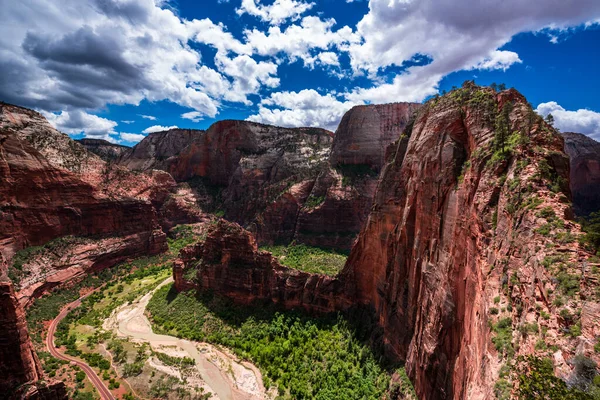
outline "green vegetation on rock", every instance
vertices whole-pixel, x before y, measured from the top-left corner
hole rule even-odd
[[[347,256],[332,250],[328,250],[304,245],[303,243],[299,245],[279,246],[269,246],[261,247],[261,250],[265,250],[271,252],[279,261],[282,265],[307,272],[334,275],[338,274],[342,269],[346,262]]]

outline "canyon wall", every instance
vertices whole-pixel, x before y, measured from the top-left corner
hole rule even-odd
[[[573,195],[573,203],[575,211],[578,215],[587,215],[592,212],[600,211],[600,143],[585,135],[577,133],[568,133],[561,133],[565,139],[565,152],[570,156],[571,167],[570,182]]]
[[[130,147],[112,143],[102,139],[94,139],[84,138],[76,141],[84,147],[88,151],[100,157],[103,161],[110,162],[114,162],[119,159],[122,155],[130,150]]]
[[[335,135],[328,131],[312,128],[281,128],[244,121],[223,121],[215,123],[206,131],[172,130],[150,135],[121,158],[119,163],[133,169],[158,168],[170,172],[179,183],[179,190],[186,192],[186,196],[172,196],[173,202],[184,197],[196,204],[198,214],[221,212],[227,219],[237,222],[251,230],[261,243],[289,243],[295,241],[311,245],[349,250],[367,217],[388,146],[398,138],[411,117],[420,105],[415,103],[397,103],[380,106],[362,106],[354,108],[346,114]],[[186,218],[170,218],[175,222]]]
[[[19,303],[11,282],[7,277],[8,266],[0,253],[0,385],[0,397],[6,398],[59,400],[67,398],[65,385],[61,382],[37,383],[44,379],[42,369],[30,338],[28,332],[24,309]]]
[[[577,233],[579,226],[564,219],[571,215],[568,184],[569,166],[561,136],[534,114],[524,98],[513,89],[500,93],[469,84],[443,97],[431,100],[419,112],[406,144],[400,142],[393,160],[384,168],[371,212],[342,274],[342,279],[350,283],[350,297],[376,308],[388,353],[406,361],[407,371],[420,398],[433,399],[465,398],[474,399],[492,398],[500,367],[511,360],[514,354],[536,354],[536,335],[520,335],[518,330],[536,321],[547,334],[545,341],[560,348],[553,356],[557,373],[566,380],[572,371],[564,364],[576,354],[577,343],[594,341],[593,336],[574,340],[564,333],[565,321],[558,315],[559,308],[553,300],[561,295],[555,276],[559,271],[543,264],[557,255],[556,243],[561,243],[560,256],[570,263],[559,266],[578,279],[581,293],[585,290],[585,277],[578,274],[585,256],[574,241],[561,239]],[[510,318],[510,348],[501,352],[493,343],[496,334],[490,329],[502,318]],[[583,294],[570,300],[569,312],[585,303],[598,301]],[[562,220],[555,229],[549,225],[550,216]],[[595,357],[587,346],[586,355]]]
[[[211,291],[227,297],[237,303],[246,305],[261,301],[269,301],[287,308],[300,308],[310,312],[324,313],[345,308],[347,301],[343,295],[344,291],[342,282],[337,278],[303,272],[282,267],[269,252],[259,251],[254,237],[240,226],[225,220],[221,220],[210,228],[205,241],[182,249],[179,259],[174,263],[173,272],[175,288],[180,291],[193,289],[201,291]]]
[[[562,137],[530,108],[525,98],[514,89],[499,92],[467,82],[463,87],[426,103],[395,142],[389,146],[371,210],[343,271],[334,278],[300,272],[281,267],[268,253],[258,252],[253,237],[236,225],[221,223],[209,234],[206,242],[184,249],[173,270],[177,289],[211,290],[243,304],[269,300],[287,307],[323,313],[361,306],[374,311],[382,330],[385,353],[391,359],[403,361],[420,399],[482,399],[510,396],[518,377],[501,371],[513,371],[522,356],[533,355],[550,359],[556,375],[573,384],[581,381],[575,360],[582,355],[596,362],[600,360],[593,348],[600,328],[600,298],[596,288],[598,265],[590,261],[590,255],[577,241],[580,226],[572,221],[569,184],[569,162]],[[308,199],[315,186],[296,184],[289,194]]]
[[[87,238],[85,246],[72,249],[61,248],[62,256],[75,253],[80,263],[76,265],[71,261],[62,263],[52,259],[45,263],[9,265],[10,276],[20,278],[15,284],[19,289],[17,294],[24,305],[46,289],[92,270],[110,266],[128,257],[157,253],[166,250],[166,237],[160,228],[154,204],[167,197],[174,185],[172,178],[162,171],[151,171],[143,174],[131,172],[122,167],[112,167],[63,134],[53,129],[38,113],[2,103],[0,113],[0,245],[0,253],[10,261],[20,250],[42,245],[54,239],[67,236]]]

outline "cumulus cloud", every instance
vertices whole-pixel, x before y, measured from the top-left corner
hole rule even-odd
[[[567,110],[554,101],[543,103],[538,105],[536,112],[545,117],[550,113],[554,118],[554,126],[564,132],[573,132],[585,134],[597,140],[600,140],[600,113],[585,109],[581,109],[574,111]]]
[[[71,135],[82,134],[88,138],[101,139],[115,141],[110,137],[117,134],[114,128],[118,125],[117,122],[78,110],[72,111],[63,111],[57,114],[43,111],[42,112],[50,124],[60,131]]]
[[[199,113],[195,111],[191,111],[193,112],[189,112],[181,114],[181,118],[190,120],[197,123],[198,122],[200,122],[203,118],[202,114]]]
[[[298,19],[301,15],[312,8],[316,4],[293,0],[276,0],[270,5],[260,5],[261,0],[242,0],[241,6],[236,11],[238,15],[242,15],[246,13],[257,17],[266,22],[268,22],[274,25],[278,25],[289,19],[294,20]]]
[[[0,0],[2,11],[0,30],[0,99],[49,112],[64,112],[75,117],[80,113],[88,114],[109,104],[123,105],[168,100],[188,109],[191,121],[214,117],[229,102],[251,105],[256,95],[264,99],[251,119],[264,122],[333,127],[341,109],[354,104],[399,101],[420,101],[437,92],[441,79],[450,73],[461,70],[505,70],[522,61],[518,53],[500,49],[518,32],[539,31],[552,37],[571,27],[598,22],[600,15],[600,2],[593,0],[547,0],[544,5],[518,0],[493,1],[447,0],[370,0],[368,12],[355,27],[339,27],[334,19],[315,12],[315,0],[242,0],[237,2],[239,15],[248,14],[267,24],[249,25],[241,35],[234,35],[224,24],[207,19],[184,20],[163,0],[62,0],[59,6],[48,0]],[[279,76],[283,64],[298,62],[308,69],[322,68],[336,77],[349,79],[336,95],[324,95],[309,88],[292,92],[279,88],[282,83]],[[316,107],[294,109],[296,104]],[[331,114],[320,108],[332,107]],[[415,65],[415,59],[425,60]]]
[[[298,92],[280,92],[274,93],[268,98],[262,101],[259,112],[249,117],[250,121],[266,123],[279,126],[292,127],[306,126],[317,127],[322,127],[334,131],[339,123],[344,113],[357,103],[350,101],[344,101],[340,100],[331,94],[321,95],[316,90],[310,89],[306,89]]]
[[[193,41],[228,51],[247,53],[246,46],[233,39],[223,26],[209,21],[187,21],[180,18],[162,2],[151,0],[63,0],[59,6],[44,0],[24,0],[19,2],[0,0],[3,10],[0,28],[0,97],[6,101],[48,111],[58,111],[75,109],[94,110],[109,104],[138,104],[143,100],[155,101],[168,100],[192,109],[208,117],[214,117],[223,98],[232,88],[226,77],[202,63],[201,53],[187,43]],[[246,102],[245,93],[237,97]],[[22,21],[37,21],[34,25]]]
[[[122,132],[118,134],[121,140],[122,141],[136,143],[144,139],[146,136],[142,134],[128,133]]]
[[[356,88],[350,92],[350,99],[361,98],[366,101],[395,101],[420,100],[436,92],[441,79],[451,72],[468,69],[505,69],[521,61],[517,53],[498,50],[517,33],[547,29],[556,29],[580,25],[600,14],[600,3],[592,0],[575,0],[576,4],[552,0],[543,7],[536,3],[511,0],[501,2],[487,1],[474,2],[465,0],[369,0],[369,11],[357,25],[357,32],[363,41],[349,45],[349,52],[353,69],[357,73],[365,73],[376,82],[371,88]],[[404,63],[420,55],[425,56],[430,60],[427,64],[409,68],[389,82],[379,84],[377,78],[380,72],[391,66],[402,67]]]
[[[157,119],[157,117],[149,115],[137,114],[140,116],[145,119],[152,120],[152,121],[156,121]]]
[[[154,125],[143,130],[142,133],[147,134],[158,132],[160,132],[179,128],[176,126],[168,126]]]
[[[302,19],[299,25],[291,25],[284,30],[277,26],[271,27],[265,32],[255,29],[245,31],[247,43],[260,56],[274,56],[283,55],[290,61],[302,60],[305,65],[312,66],[318,58],[323,62],[332,61],[332,56],[328,50],[333,49],[344,50],[348,48],[350,44],[360,43],[360,37],[354,33],[350,27],[346,26],[337,30],[332,29],[337,22],[333,18],[324,20],[314,16],[309,16]],[[321,52],[328,54],[320,56]]]

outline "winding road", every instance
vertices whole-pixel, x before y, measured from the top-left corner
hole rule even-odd
[[[64,319],[71,309],[78,307],[84,298],[90,295],[87,294],[66,306],[51,323],[48,329],[48,333],[46,339],[46,345],[50,353],[53,357],[73,363],[80,367],[84,371],[91,382],[96,388],[103,400],[115,400],[115,398],[104,383],[89,365],[79,360],[64,354],[60,353],[54,344],[54,337],[58,324]]]

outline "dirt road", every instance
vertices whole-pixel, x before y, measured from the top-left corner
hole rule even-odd
[[[59,315],[52,321],[49,327],[46,342],[48,350],[52,356],[78,365],[86,374],[88,378],[98,391],[103,400],[114,400],[115,398],[104,383],[90,366],[84,362],[69,356],[61,353],[54,345],[54,336],[58,325],[66,316],[70,310],[79,306],[84,298],[90,294],[88,294],[71,303],[61,311]]]

